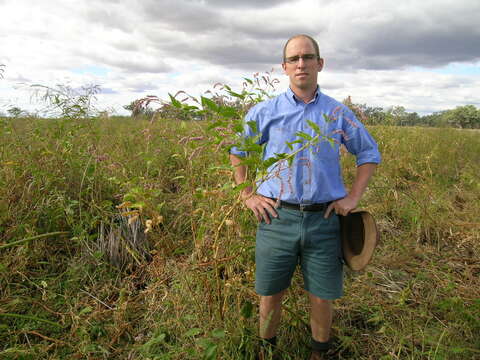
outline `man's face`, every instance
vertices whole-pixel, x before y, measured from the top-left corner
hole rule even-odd
[[[317,86],[317,81],[318,73],[323,69],[323,59],[317,59],[314,46],[308,38],[299,37],[291,40],[288,44],[286,50],[286,59],[282,66],[286,75],[289,76],[290,82],[290,86],[295,93],[295,90],[306,91],[314,91]],[[291,63],[289,63],[288,59],[294,59],[299,56],[298,61]],[[316,56],[313,59],[302,58],[312,54]]]

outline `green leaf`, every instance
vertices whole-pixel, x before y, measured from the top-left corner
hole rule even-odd
[[[202,330],[199,328],[193,328],[189,330],[185,333],[185,336],[191,337],[196,336],[202,333]]]
[[[206,349],[204,355],[205,360],[213,360],[216,358],[218,345],[211,343]]]
[[[247,124],[249,126],[253,133],[257,133],[258,132],[257,129],[257,125],[255,121],[248,121]]]
[[[209,171],[224,170],[232,170],[232,167],[229,165],[222,165],[218,166],[212,166],[208,168]]]
[[[240,150],[246,151],[249,152],[262,152],[263,150],[262,146],[257,144],[244,144],[246,145],[242,146]]]
[[[335,144],[336,146],[334,139],[332,138],[328,138],[328,141],[333,149],[335,149]]]
[[[214,112],[218,112],[218,105],[213,101],[212,100],[205,97],[201,96],[201,102],[204,109],[207,108],[212,111]]]
[[[143,202],[136,202],[131,205],[131,208],[136,209],[140,209],[140,210],[144,208],[147,205]]]
[[[253,85],[253,81],[252,80],[247,78],[242,78],[249,83],[251,85]]]
[[[79,315],[82,315],[90,313],[93,310],[92,307],[88,306],[84,308],[79,312]]]
[[[246,319],[251,318],[253,313],[253,306],[251,302],[250,301],[246,301],[242,306],[241,311],[241,315]]]
[[[312,129],[318,134],[321,134],[322,132],[320,128],[317,124],[310,120],[307,120],[307,122]]]
[[[113,202],[109,200],[104,200],[101,202],[101,206],[104,208],[111,208],[113,204]]]
[[[245,95],[244,94],[240,94],[230,90],[228,90],[229,95],[233,96],[234,97],[239,98],[243,100],[245,97]]]
[[[275,153],[275,155],[278,161],[279,160],[287,158],[288,154],[286,153]]]
[[[324,120],[328,123],[332,122],[332,120],[327,114],[323,113]]]
[[[274,164],[278,161],[278,158],[276,157],[270,157],[262,162],[262,166],[265,168],[268,168]]]
[[[237,123],[233,126],[233,130],[235,134],[236,133],[239,134],[243,132],[244,128],[242,124],[238,123]]]
[[[214,329],[211,334],[213,337],[222,339],[225,338],[225,331],[222,329]]]
[[[165,341],[166,335],[165,333],[162,333],[157,336],[154,337],[141,346],[142,350],[146,352],[149,352],[155,346]]]
[[[177,100],[176,100],[174,96],[172,96],[169,92],[168,96],[169,95],[171,102],[172,105],[177,108],[181,108],[182,107],[181,103]]]
[[[207,128],[207,130],[211,130],[222,125],[224,125],[224,122],[222,121],[215,121],[214,123],[210,124]]]
[[[307,141],[311,141],[313,138],[312,136],[304,132],[300,131],[295,134],[295,135],[303,138],[307,140]]]
[[[249,182],[245,182],[235,186],[234,189],[235,192],[238,192],[248,187],[249,186],[251,186],[251,183]]]
[[[231,118],[238,117],[238,113],[236,109],[234,107],[226,106],[221,106],[218,111],[218,113],[222,116],[226,118]]]
[[[288,159],[288,163],[289,167],[292,166],[294,158],[295,157],[291,157],[289,158]]]
[[[183,105],[184,110],[190,111],[193,110],[197,110],[200,109],[196,106],[192,105]]]
[[[291,142],[286,142],[287,146],[291,149],[289,150],[293,150],[293,146],[291,145],[299,143],[300,144],[301,144],[305,141],[298,139],[296,140],[295,140]]]
[[[128,193],[123,196],[123,202],[128,202],[126,201],[132,202],[136,201],[136,197],[132,194]]]

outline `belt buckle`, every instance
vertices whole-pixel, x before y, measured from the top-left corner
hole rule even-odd
[[[308,205],[305,204],[299,204],[300,211],[302,211],[303,212],[305,207]]]

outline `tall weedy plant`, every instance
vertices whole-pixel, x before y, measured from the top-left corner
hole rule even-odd
[[[277,153],[272,157],[263,160],[264,144],[259,144],[260,134],[254,121],[245,123],[245,117],[249,109],[258,103],[272,97],[275,91],[275,85],[280,81],[272,76],[272,72],[266,72],[263,76],[256,72],[251,79],[245,77],[240,92],[235,92],[229,85],[216,83],[211,91],[206,91],[205,96],[195,97],[181,91],[174,95],[169,94],[170,102],[165,102],[154,96],[147,97],[136,102],[136,107],[147,108],[152,102],[163,105],[157,111],[163,111],[166,107],[172,109],[183,118],[194,120],[202,119],[206,121],[208,125],[198,124],[195,136],[185,137],[180,140],[181,143],[195,144],[193,150],[189,155],[190,160],[205,150],[222,151],[228,152],[234,146],[244,151],[248,152],[249,156],[242,159],[241,165],[247,165],[250,174],[256,174],[255,178],[251,178],[244,183],[233,188],[232,191],[238,192],[245,188],[251,186],[254,190],[265,181],[278,175],[280,170],[290,166],[294,160],[303,150],[312,148],[322,142],[327,142],[334,146],[337,140],[332,136],[339,133],[346,138],[342,130],[337,129],[327,133],[311,120],[305,119],[308,125],[313,130],[314,136],[301,131],[295,133],[296,139],[286,143],[291,152],[285,153]],[[329,123],[336,120],[337,116],[341,116],[342,110],[339,106],[330,116],[324,115],[325,121]],[[246,138],[243,135],[245,127],[249,127],[254,136]],[[352,125],[357,126],[354,122],[346,118]],[[213,163],[212,168],[219,165]],[[182,95],[183,99],[177,99]]]

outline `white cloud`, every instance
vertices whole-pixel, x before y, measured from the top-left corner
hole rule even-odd
[[[289,36],[299,33],[309,33],[318,40],[327,64],[318,81],[325,91],[341,100],[351,94],[353,101],[378,106],[403,105],[410,111],[431,112],[469,103],[480,104],[480,74],[440,74],[437,69],[453,64],[477,64],[480,60],[480,29],[477,24],[480,13],[480,2],[475,0],[448,1],[444,0],[412,1],[343,0],[319,2],[315,0],[244,2],[211,0],[125,0],[95,1],[51,0],[47,2],[20,0],[0,0],[2,19],[0,26],[0,64],[5,64],[4,79],[0,79],[2,102],[17,101],[19,107],[30,108],[28,93],[18,89],[18,84],[39,83],[50,86],[60,83],[68,83],[77,86],[95,83],[106,89],[98,96],[101,107],[122,106],[139,97],[153,93],[163,97],[182,89],[196,95],[210,88],[216,82],[226,82],[236,87],[254,72],[268,70],[280,61],[283,44]],[[280,89],[287,86],[287,79],[278,71],[281,80]],[[104,69],[97,72],[80,69]]]

